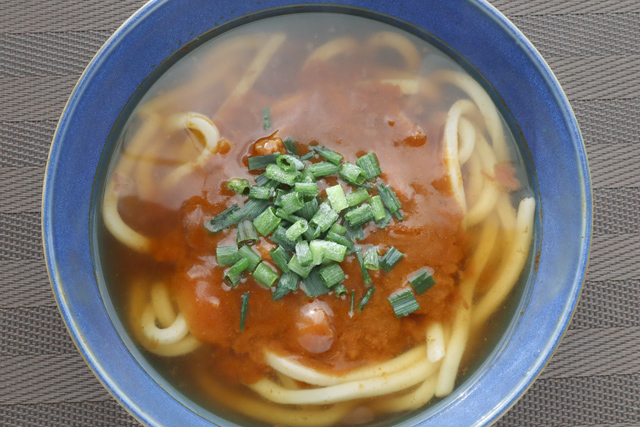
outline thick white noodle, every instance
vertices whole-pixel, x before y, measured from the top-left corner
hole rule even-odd
[[[315,61],[320,61],[325,62],[337,56],[345,54],[352,54],[356,52],[360,46],[360,43],[355,39],[351,37],[341,37],[325,43],[314,50],[309,56],[303,65],[303,69],[307,67],[311,63]]]
[[[369,51],[378,50],[382,48],[390,48],[395,50],[403,57],[405,64],[405,68],[415,72],[420,68],[421,62],[421,57],[420,53],[413,43],[407,38],[401,34],[389,31],[382,31],[372,35],[368,40],[366,46]]]
[[[464,164],[468,161],[472,154],[475,147],[476,139],[476,130],[474,125],[470,121],[463,117],[460,117],[459,122],[459,126],[458,130],[459,134],[459,155],[460,165]]]
[[[465,218],[466,227],[471,227],[485,219],[494,209],[500,195],[500,191],[496,183],[489,179],[488,176],[493,176],[496,159],[493,151],[484,137],[479,133],[476,144],[478,153],[481,160],[483,172],[479,178],[484,181],[483,189],[478,199],[469,210]]]
[[[188,354],[200,347],[201,343],[192,335],[190,334],[179,341],[171,344],[161,344],[153,345],[149,344],[145,346],[148,351],[157,355],[165,357],[176,357]]]
[[[269,351],[265,351],[265,357],[268,364],[275,370],[289,377],[308,384],[322,386],[328,386],[369,379],[391,374],[405,369],[419,361],[425,357],[426,345],[422,345],[410,350],[395,358],[377,365],[360,368],[343,375],[332,375],[324,373],[299,363],[291,357],[281,356]]]
[[[161,282],[152,285],[150,292],[152,305],[156,316],[161,327],[166,328],[173,324],[177,316],[174,310],[170,299],[169,292],[165,284]]]
[[[171,325],[165,328],[159,328],[156,324],[156,314],[152,304],[148,304],[142,314],[140,321],[140,326],[146,338],[161,345],[173,344],[181,340],[186,337],[189,331],[186,321],[183,315],[179,314]]]
[[[413,410],[422,407],[432,399],[435,393],[437,378],[437,374],[432,375],[415,389],[403,395],[389,398],[384,398],[372,405],[372,409],[378,413],[387,413]]]
[[[440,322],[431,322],[426,330],[426,352],[428,360],[433,363],[437,362],[445,356],[445,340],[443,326]]]

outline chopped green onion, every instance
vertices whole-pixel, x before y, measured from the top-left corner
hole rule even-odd
[[[265,173],[261,174],[256,177],[255,178],[256,185],[260,186],[264,186],[272,181],[267,177]]]
[[[279,245],[283,247],[286,251],[291,252],[295,252],[295,246],[296,242],[289,240],[286,236],[286,228],[282,226],[279,226],[274,233],[270,236],[270,240],[274,243]]]
[[[310,247],[312,252],[314,262],[318,260],[318,255],[313,252],[322,252],[322,259],[318,263],[325,259],[326,259],[338,262],[342,262],[346,254],[347,246],[333,241],[321,240],[315,240],[310,243]]]
[[[271,287],[278,278],[278,274],[270,267],[265,263],[261,262],[257,267],[253,273],[253,277],[261,283],[267,287]]]
[[[385,206],[391,214],[392,214],[402,207],[401,206],[400,202],[395,193],[390,187],[383,184],[376,184],[376,187],[381,198]]]
[[[237,194],[243,195],[247,196],[247,191],[251,185],[247,179],[233,178],[227,182],[226,188],[233,191]]]
[[[312,151],[311,151],[306,154],[300,157],[300,160],[305,161],[315,157],[315,153]]]
[[[345,277],[345,273],[339,265],[334,263],[322,268],[319,272],[320,277],[325,285],[330,288],[340,283]]]
[[[305,202],[301,199],[300,194],[294,191],[286,194],[282,195],[276,199],[275,204],[282,207],[284,211],[290,214],[298,211],[304,207]]]
[[[426,268],[422,268],[409,277],[408,279],[411,285],[418,294],[422,294],[429,289],[436,283],[433,277]]]
[[[310,273],[314,266],[310,262],[310,265],[306,266],[302,266],[298,259],[297,254],[293,255],[293,256],[288,264],[289,269],[294,272],[300,276],[304,278],[308,277]]]
[[[337,185],[326,188],[326,192],[327,196],[332,208],[335,212],[339,212],[348,207],[349,205],[343,189],[341,185],[337,184]]]
[[[346,249],[351,250],[354,245],[352,241],[348,239],[344,236],[338,234],[330,230],[326,237],[327,240],[338,244],[346,247]]]
[[[263,128],[268,131],[271,127],[271,119],[270,108],[269,106],[262,108],[263,124]]]
[[[223,278],[224,280],[229,286],[234,287],[241,281],[242,277],[242,273],[249,268],[250,264],[249,259],[243,258],[238,261],[234,263],[232,267],[225,271]]]
[[[320,206],[319,210],[313,217],[310,222],[323,232],[328,230],[333,223],[338,219],[338,213],[331,209],[331,208],[327,202],[323,202]]]
[[[264,169],[268,167],[268,165],[276,163],[277,159],[281,154],[278,152],[266,155],[256,156],[248,158],[248,167],[249,171]]]
[[[371,185],[366,183],[366,182],[362,184],[356,184],[352,182],[347,181],[341,178],[338,178],[338,182],[343,182],[352,186],[356,186],[355,187],[364,189],[368,190],[372,190],[374,187]]]
[[[293,215],[286,212],[282,209],[278,208],[275,212],[278,217],[285,220],[286,221],[290,222],[292,224],[304,218],[302,218],[297,216],[298,215]]]
[[[390,222],[392,218],[392,215],[387,211],[389,210],[384,209],[385,215],[386,216],[382,219],[378,221],[376,221],[376,226],[382,229],[386,228],[386,227]]]
[[[305,166],[304,162],[300,160],[296,157],[286,154],[288,155],[283,155],[279,156],[276,162],[279,167],[284,170],[289,172],[292,171],[299,171],[304,170]]]
[[[311,165],[307,168],[312,174],[316,179],[324,176],[333,175],[339,172],[341,167],[328,162],[320,162]]]
[[[357,206],[359,204],[370,199],[370,196],[366,189],[362,188],[358,190],[349,194],[346,198],[349,205],[351,207]]]
[[[272,295],[272,300],[277,301],[288,293],[297,290],[300,278],[297,274],[291,271],[282,274],[279,279],[275,290]]]
[[[376,195],[376,196],[372,197],[369,203],[371,207],[374,217],[374,221],[379,221],[385,218],[386,216],[384,205],[380,196]]]
[[[237,241],[238,245],[246,244],[249,245],[255,244],[259,239],[256,229],[253,224],[250,220],[245,219],[238,223],[237,228]]]
[[[241,299],[242,303],[241,304],[241,310],[240,327],[240,331],[244,331],[245,327],[245,324],[248,308],[249,292],[245,292],[242,296]]]
[[[365,176],[367,180],[372,180],[376,177],[382,173],[376,155],[373,153],[369,153],[362,156],[356,160],[356,164],[364,171]]]
[[[322,233],[321,229],[317,227],[315,229],[311,226],[310,225],[306,232],[303,234],[303,238],[309,242],[310,242],[318,238],[319,238]]]
[[[364,266],[369,270],[379,270],[379,257],[378,250],[377,246],[373,246],[367,250],[364,256]]]
[[[342,284],[338,284],[332,288],[332,291],[338,296],[348,292],[347,288]]]
[[[339,154],[334,151],[322,146],[310,146],[310,148],[320,155],[320,156],[324,158],[335,165],[340,165],[343,158],[343,156]]]
[[[296,221],[292,226],[287,229],[286,233],[286,237],[290,240],[295,240],[303,234],[308,228],[308,224],[306,220],[302,219]]]
[[[291,258],[288,252],[281,246],[277,246],[277,247],[269,251],[270,254],[273,261],[284,274],[290,271],[289,267],[287,265]]]
[[[336,222],[330,227],[330,231],[335,233],[339,235],[344,235],[346,232],[346,227],[345,227],[341,225]]]
[[[354,184],[359,185],[363,184],[365,180],[365,175],[362,169],[355,165],[347,162],[343,164],[339,172],[341,177],[350,183]]]
[[[318,211],[319,207],[317,197],[304,204],[303,208],[298,211],[297,214],[304,218],[308,221],[310,221]]]
[[[324,246],[321,240],[312,240],[309,244],[312,257],[312,265],[319,265],[323,262],[324,258]]]
[[[281,221],[281,219],[276,216],[273,207],[269,207],[253,221],[253,223],[256,229],[261,235],[266,236],[273,232],[277,228]]]
[[[393,215],[398,221],[400,221],[404,219],[403,215],[399,209],[398,211],[394,212]]]
[[[352,290],[351,293],[350,310],[349,314],[351,318],[352,317],[354,313],[354,308],[355,294],[355,290]]]
[[[298,182],[303,183],[315,183],[316,179],[311,172],[307,169],[302,170],[301,174],[298,179]]]
[[[290,186],[293,186],[297,178],[300,174],[299,172],[291,171],[286,171],[281,168],[275,164],[269,164],[266,168],[266,176],[271,179]]]
[[[255,219],[269,207],[271,203],[269,200],[250,199],[245,202],[244,206],[240,210],[241,215],[242,213],[242,218],[246,217],[251,220]]]
[[[297,155],[298,155],[297,148],[295,145],[295,142],[292,137],[287,137],[287,138],[283,140],[283,144],[287,151],[292,154]]]
[[[368,204],[364,204],[353,210],[352,210],[345,214],[345,218],[348,222],[350,226],[355,227],[362,225],[367,222],[373,219],[373,213],[371,208]]]
[[[313,258],[310,249],[308,241],[300,240],[296,245],[296,250],[295,250],[298,261],[302,267],[306,267],[313,264],[312,263]]]
[[[216,251],[217,264],[220,266],[229,266],[234,264],[239,261],[241,257],[238,253],[238,245],[228,245],[226,246],[217,246]]]
[[[266,200],[270,199],[272,191],[272,189],[268,187],[264,186],[252,186],[248,195],[248,197],[255,199],[259,199]]]
[[[364,308],[372,296],[376,288],[372,286],[367,291],[359,303],[357,307],[359,311],[363,311]]]
[[[328,293],[331,290],[325,285],[320,277],[318,268],[314,268],[306,278],[302,280],[304,287],[305,294],[309,297],[314,297]]]
[[[399,251],[394,247],[392,246],[386,253],[380,261],[380,267],[387,273],[393,269],[397,264],[405,255]]]
[[[261,256],[257,253],[250,247],[245,245],[239,249],[239,253],[241,257],[248,260],[249,263],[248,270],[253,271],[261,261]]]
[[[354,226],[348,223],[346,225],[346,230],[345,237],[352,240],[363,240],[364,238],[364,230],[362,226]]]
[[[371,285],[372,281],[368,271],[365,267],[362,255],[360,250],[358,250],[357,252],[356,250],[356,255],[361,271],[365,285]]]
[[[219,232],[235,224],[241,220],[244,215],[240,216],[240,209],[238,204],[234,204],[214,217],[203,225],[209,231],[213,233]]]
[[[317,196],[319,193],[317,183],[314,182],[312,183],[303,182],[305,183],[297,182],[296,181],[294,191],[304,197],[309,197],[309,198]]]
[[[395,293],[388,297],[389,302],[390,302],[395,313],[397,318],[403,317],[420,309],[420,307],[415,298],[411,289],[405,289],[401,291],[396,293]]]

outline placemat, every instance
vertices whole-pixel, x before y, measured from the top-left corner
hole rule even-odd
[[[590,161],[594,201],[594,234],[589,269],[580,304],[566,336],[547,368],[521,400],[496,425],[500,426],[640,426],[640,166],[640,0],[494,0],[494,4],[528,36],[557,75],[572,104],[582,130]],[[42,255],[40,224],[41,190],[47,156],[57,120],[78,77],[107,37],[144,2],[137,0],[53,0],[1,0],[0,9],[0,426],[134,426],[139,424],[107,393],[81,358],[66,331],[53,298]]]

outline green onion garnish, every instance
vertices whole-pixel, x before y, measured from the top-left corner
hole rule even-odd
[[[326,240],[339,244],[346,247],[347,250],[351,250],[354,245],[354,243],[349,239],[332,231],[328,231],[330,232],[325,236]]]
[[[420,307],[415,298],[411,289],[405,289],[401,291],[396,293],[395,293],[388,297],[389,302],[390,302],[395,313],[397,318],[403,317],[420,309]]]
[[[341,225],[336,222],[331,226],[329,230],[339,235],[344,235],[346,232],[346,227],[345,227]]]
[[[347,288],[342,284],[338,284],[331,289],[337,296],[339,296],[343,294],[348,292]]]
[[[240,327],[240,331],[244,331],[245,327],[245,322],[247,314],[248,308],[249,292],[246,292],[242,295],[241,300],[241,310]]]
[[[323,202],[320,206],[319,210],[313,217],[310,222],[319,229],[323,232],[328,230],[333,223],[338,219],[338,213],[331,209],[331,208],[327,202]]]
[[[320,277],[325,285],[330,288],[340,283],[345,278],[345,274],[341,267],[335,263],[327,266],[319,270]]]
[[[287,138],[283,140],[283,144],[287,151],[292,154],[294,155],[298,155],[297,147],[295,146],[295,142],[292,137],[287,137]]]
[[[276,230],[270,237],[272,242],[281,246],[288,252],[295,252],[295,246],[296,242],[289,240],[286,236],[286,228],[280,225]]]
[[[308,228],[308,224],[306,220],[302,219],[296,221],[292,226],[287,229],[286,233],[286,237],[290,240],[295,240],[303,234]]]
[[[301,199],[300,194],[294,191],[279,196],[276,200],[275,204],[282,207],[283,210],[289,214],[299,211],[300,209],[304,207],[304,201]]]
[[[376,226],[382,229],[383,229],[388,225],[392,218],[392,217],[388,210],[384,209],[384,211],[385,217],[380,220],[376,220]]]
[[[297,214],[304,218],[308,221],[310,221],[318,211],[319,209],[318,199],[315,198],[310,201],[306,202],[303,207],[303,208],[298,211]]]
[[[397,211],[401,208],[400,202],[395,193],[390,187],[383,184],[376,184],[376,187],[381,198],[384,204],[388,211],[392,214]]]
[[[256,185],[261,186],[265,186],[271,182],[272,182],[266,175],[264,172],[263,174],[259,175],[256,178],[255,176],[255,181]]]
[[[293,256],[288,264],[289,269],[297,274],[303,278],[308,277],[314,266],[311,262],[308,266],[302,266],[298,259],[297,254],[293,255]]]
[[[324,176],[333,175],[337,173],[341,170],[340,166],[335,165],[329,162],[320,162],[311,165],[307,168],[316,179]]]
[[[268,208],[271,203],[269,200],[249,199],[245,203],[239,212],[243,216],[239,219],[246,217],[251,220],[253,220],[256,218]]]
[[[367,180],[372,180],[376,177],[382,173],[376,155],[373,153],[369,153],[362,156],[356,160],[356,164],[363,170]]]
[[[398,221],[402,221],[404,218],[404,217],[400,210],[399,210],[395,212],[394,211],[393,215]]]
[[[373,217],[376,222],[384,219],[386,215],[384,205],[380,196],[376,195],[377,196],[372,197],[369,203],[373,213]]]
[[[239,261],[241,257],[238,252],[238,245],[228,245],[226,246],[217,246],[216,251],[217,264],[220,266],[230,266],[234,264]]]
[[[276,159],[282,155],[278,152],[266,155],[256,156],[248,158],[248,165],[249,171],[264,169],[268,167],[268,165],[273,164],[278,160]]]
[[[292,171],[300,171],[306,168],[304,162],[300,160],[296,157],[286,154],[288,155],[282,155],[278,157],[276,162],[279,167],[284,170],[289,172]]]
[[[238,211],[240,211],[238,204],[234,204],[222,212],[214,217],[203,225],[209,231],[213,233],[219,232],[239,222],[243,218],[238,215]]]
[[[302,280],[304,287],[305,294],[309,297],[314,297],[328,293],[330,290],[324,283],[320,277],[318,268],[314,268],[307,277]]]
[[[335,165],[340,165],[343,158],[343,156],[339,154],[334,151],[322,146],[310,146],[310,148],[320,155],[320,156],[324,158]]]
[[[225,271],[223,278],[224,280],[229,286],[234,287],[241,281],[242,277],[242,273],[249,268],[250,264],[249,260],[245,258],[242,258],[234,264],[229,269]]]
[[[364,266],[369,270],[379,270],[379,257],[378,250],[377,246],[373,246],[367,250],[364,256]]]
[[[244,195],[246,196],[250,185],[249,181],[247,179],[233,178],[227,182],[226,188],[233,191],[237,194]]]
[[[351,207],[357,206],[359,204],[370,199],[370,196],[366,189],[362,188],[358,190],[349,194],[346,198],[349,205]]]
[[[249,260],[249,264],[248,269],[252,272],[262,260],[260,255],[254,251],[251,247],[244,245],[239,249],[239,253],[241,257]]]
[[[376,288],[372,286],[367,291],[360,302],[359,303],[357,307],[359,311],[363,311],[363,310],[365,306],[368,302],[373,294]]]
[[[349,205],[342,186],[338,184],[339,185],[332,186],[325,189],[326,193],[332,208],[335,212],[339,212],[348,207]]]
[[[352,290],[351,292],[350,307],[350,311],[349,313],[350,317],[353,316],[354,312],[355,291],[356,290]]]
[[[333,241],[321,240],[314,240],[310,243],[310,247],[312,252],[313,260],[317,262],[318,258],[317,252],[322,252],[322,259],[318,263],[326,259],[338,262],[342,262],[346,254],[347,246]]]
[[[253,273],[253,277],[261,283],[267,287],[271,287],[278,278],[278,274],[270,267],[265,263],[261,261],[256,268]]]
[[[364,238],[364,230],[362,226],[354,226],[350,224],[347,222],[346,226],[346,230],[345,237],[351,240],[363,240]]]
[[[361,271],[365,285],[371,285],[372,281],[368,271],[365,266],[361,252],[361,250],[356,250],[356,255]]]
[[[269,207],[254,220],[253,223],[257,231],[263,236],[267,236],[277,228],[281,221],[281,219],[276,216],[273,207]]]
[[[263,126],[264,130],[269,130],[271,127],[271,119],[270,108],[269,106],[262,108]]]
[[[409,277],[408,279],[411,285],[418,294],[422,294],[429,289],[436,283],[433,277],[426,268],[422,268]]]
[[[279,279],[275,290],[272,295],[272,300],[277,301],[288,293],[297,290],[300,278],[297,274],[291,271],[282,274]]]
[[[292,224],[300,220],[301,220],[305,219],[300,217],[299,216],[290,214],[286,212],[281,208],[279,208],[275,210],[275,212],[276,216],[289,222]]]
[[[339,172],[341,177],[350,183],[357,185],[363,184],[366,178],[363,170],[359,167],[351,163],[343,163]]]
[[[245,219],[238,223],[237,230],[237,244],[240,245],[244,244],[251,245],[255,244],[259,238],[256,229],[253,224],[250,220]]]
[[[272,189],[266,186],[251,186],[249,192],[248,197],[255,199],[267,200],[271,198]]]
[[[306,183],[296,182],[294,188],[295,192],[299,194],[305,198],[313,198],[319,194],[317,183],[313,182],[314,183]]]
[[[302,267],[306,267],[312,265],[312,261],[313,259],[312,254],[310,250],[309,244],[307,241],[301,240],[296,243],[296,249],[295,247],[296,256],[298,261]]]
[[[289,267],[287,265],[291,258],[288,252],[281,246],[277,246],[277,247],[269,251],[270,254],[273,261],[284,274],[290,271]]]
[[[386,253],[380,261],[380,267],[387,273],[393,269],[397,264],[405,255],[399,251],[394,247],[392,246]]]
[[[266,176],[271,179],[290,186],[293,186],[296,180],[300,173],[296,171],[286,171],[281,168],[275,164],[269,164],[266,168]]]
[[[305,161],[315,157],[315,153],[312,151],[311,151],[306,154],[300,157],[300,160]]]
[[[368,204],[364,204],[351,211],[345,214],[345,218],[348,222],[350,226],[355,227],[362,225],[367,222],[373,219],[373,213],[371,208]]]

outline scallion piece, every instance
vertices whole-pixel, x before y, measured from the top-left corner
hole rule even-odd
[[[326,188],[326,192],[327,196],[332,208],[335,212],[339,212],[348,207],[349,205],[343,189],[341,185],[337,184],[337,185]]]
[[[300,160],[296,157],[286,154],[288,155],[282,155],[278,157],[276,162],[279,167],[284,170],[289,172],[292,171],[299,171],[304,170],[305,166],[304,162]]]
[[[305,202],[301,199],[300,194],[294,191],[284,194],[277,198],[275,204],[282,207],[283,210],[289,214],[296,212],[303,208]]]
[[[308,241],[301,240],[296,243],[296,254],[298,261],[302,267],[306,267],[313,264],[312,263],[313,258],[310,249]]]
[[[292,186],[295,184],[296,180],[300,173],[296,171],[286,171],[281,168],[275,164],[269,164],[266,168],[266,176],[271,179],[287,185]]]
[[[370,196],[366,189],[362,188],[355,191],[346,196],[347,201],[349,206],[352,207],[356,206],[361,203],[370,199]]]
[[[305,294],[309,297],[314,297],[328,293],[331,290],[325,285],[320,277],[318,268],[314,268],[306,278],[302,280],[304,287]]]
[[[278,158],[281,154],[278,152],[270,154],[261,156],[256,156],[248,158],[248,167],[249,171],[258,170],[267,168],[271,164],[275,164]]]
[[[281,221],[281,218],[276,217],[273,207],[269,207],[254,220],[253,223],[256,229],[261,235],[266,236],[273,232],[277,228]]]
[[[325,238],[327,240],[346,247],[347,250],[351,250],[354,245],[352,241],[348,239],[344,236],[338,234],[332,231],[329,231]]]
[[[244,206],[240,210],[242,218],[246,217],[252,221],[265,211],[271,204],[270,200],[250,199],[245,202]]]
[[[338,178],[338,182],[343,182],[352,186],[368,190],[373,190],[374,187],[366,182],[362,184],[359,184],[359,185],[352,182],[349,182],[341,178]]]
[[[293,255],[293,256],[288,264],[289,269],[294,272],[300,276],[304,278],[308,277],[310,273],[314,266],[311,263],[307,266],[302,266],[298,259],[297,254]]]
[[[363,311],[364,308],[372,296],[376,288],[372,286],[367,291],[359,303],[357,307],[359,311]]]
[[[374,270],[374,271],[379,269],[379,257],[378,250],[377,246],[373,246],[367,250],[364,256],[364,265],[366,269],[370,270]]]
[[[376,226],[382,229],[383,229],[388,225],[392,218],[392,217],[388,210],[384,209],[385,217],[380,220],[376,221]]]
[[[339,296],[348,292],[347,288],[342,284],[338,284],[331,289],[337,296]]]
[[[313,217],[310,222],[315,226],[321,231],[324,232],[328,230],[331,226],[338,218],[338,213],[331,209],[331,208],[327,202],[323,202],[320,206],[319,210]]]
[[[272,294],[272,300],[277,301],[288,293],[292,291],[296,291],[298,288],[300,277],[295,273],[291,271],[282,274],[279,279],[275,290]]]
[[[309,199],[318,195],[319,193],[317,183],[313,182],[314,183],[306,183],[296,182],[294,188],[295,192],[304,198]]]
[[[347,222],[346,226],[346,230],[345,237],[351,240],[363,240],[364,238],[364,230],[362,226],[354,226],[350,224]]]
[[[372,180],[376,177],[382,173],[376,155],[373,153],[369,153],[362,156],[356,160],[356,164],[363,170],[365,174],[366,180]]]
[[[260,255],[254,251],[251,247],[245,245],[239,248],[239,253],[241,257],[247,259],[249,262],[248,270],[253,271],[262,260]]]
[[[240,331],[244,331],[245,327],[245,324],[248,308],[249,292],[245,292],[241,297],[241,310],[240,327]]]
[[[433,277],[426,268],[422,268],[411,275],[408,279],[411,285],[418,294],[422,294],[429,289],[436,283]]]
[[[260,186],[264,186],[267,184],[271,182],[271,180],[267,177],[265,173],[262,174],[255,177],[255,181],[256,185]]]
[[[242,277],[242,273],[249,268],[250,264],[249,260],[245,258],[241,258],[240,260],[233,264],[234,265],[225,272],[223,278],[224,280],[229,286],[234,287],[241,281]]]
[[[363,258],[360,250],[356,250],[356,256],[359,264],[365,285],[371,285],[372,283],[371,277],[370,277],[369,273],[364,264]]]
[[[331,260],[337,262],[343,262],[346,254],[347,246],[333,241],[323,240],[313,240],[310,244],[314,261],[317,261],[318,257],[314,252],[322,251],[322,259],[320,262],[325,259]]]
[[[259,239],[256,229],[253,224],[250,220],[245,219],[238,223],[237,230],[237,244],[240,245],[244,244],[251,245],[255,244]]]
[[[317,197],[304,204],[303,208],[298,211],[297,214],[304,218],[308,221],[310,221],[318,211],[319,207]]]
[[[269,106],[262,108],[263,126],[264,130],[269,130],[271,127],[271,119],[270,108]]]
[[[309,147],[322,157],[335,165],[340,165],[343,158],[343,156],[336,152],[325,147],[321,146],[311,146]]]
[[[404,254],[399,251],[394,247],[392,246],[386,253],[380,261],[380,267],[387,273],[391,271],[404,256]]]
[[[343,163],[339,172],[341,177],[347,181],[356,185],[360,185],[364,183],[366,178],[363,170],[359,167],[351,163]]]
[[[334,263],[327,266],[319,270],[319,275],[323,282],[327,287],[331,288],[340,283],[345,277],[345,273],[339,265]]]
[[[319,227],[314,228],[310,225],[303,235],[303,238],[309,242],[319,238],[322,233],[322,231]]]
[[[294,155],[298,155],[297,146],[296,148],[295,142],[292,137],[287,137],[287,138],[283,140],[283,144],[287,151],[292,154]]]
[[[399,221],[400,221],[404,219],[402,212],[399,210],[395,212],[394,211],[393,216]]]
[[[281,246],[288,252],[295,252],[295,246],[296,242],[289,240],[286,236],[286,228],[280,225],[270,237],[270,239],[272,242]]]
[[[288,213],[281,208],[279,208],[275,210],[275,212],[276,216],[289,222],[292,224],[304,218],[302,218]]]
[[[240,209],[238,204],[234,204],[204,224],[204,227],[209,231],[213,233],[219,232],[239,222],[243,218],[239,214]]]
[[[271,287],[278,278],[278,274],[270,267],[265,263],[261,261],[256,268],[253,273],[253,277],[258,281],[267,287]]]
[[[346,227],[345,227],[341,225],[336,222],[331,226],[329,230],[339,235],[344,235],[346,232]]]
[[[280,245],[269,251],[271,257],[273,261],[282,272],[285,273],[289,272],[290,270],[287,264],[290,261],[291,257],[287,251]]]
[[[311,172],[310,172],[308,168],[303,170],[298,178],[298,182],[303,183],[315,183],[316,179]]]
[[[320,162],[311,165],[307,168],[316,179],[324,176],[333,175],[337,173],[341,170],[340,166],[335,165],[329,162]]]
[[[323,262],[324,258],[324,246],[321,240],[312,240],[309,244],[312,257],[312,265],[319,265]]]
[[[354,308],[355,294],[355,290],[352,290],[351,292],[350,305],[350,310],[349,314],[351,318],[352,317],[354,313]]]
[[[388,211],[392,214],[397,211],[401,208],[400,202],[395,193],[390,187],[383,184],[376,184],[376,187],[381,198],[384,204]]]
[[[382,220],[386,216],[385,212],[384,205],[380,196],[376,195],[376,196],[372,197],[369,203],[373,213],[373,217],[375,222]]]
[[[395,313],[397,318],[403,317],[420,309],[420,307],[415,298],[411,289],[405,289],[389,296],[388,299]]]
[[[226,188],[233,191],[237,194],[243,195],[247,196],[247,192],[250,187],[250,183],[247,179],[233,178],[227,182]]]
[[[300,160],[305,161],[315,157],[315,153],[312,151],[311,151],[306,154],[300,157]]]
[[[226,246],[218,246],[216,249],[216,254],[217,264],[220,266],[230,266],[234,264],[239,261],[241,257],[238,252],[238,245],[228,245]]]
[[[251,186],[250,189],[248,196],[250,198],[257,199],[266,200],[270,199],[272,191],[272,189],[266,186]]]
[[[297,240],[308,228],[308,223],[305,219],[301,219],[297,221],[291,226],[287,229],[286,233],[286,237],[290,240]]]
[[[367,222],[373,219],[373,212],[369,204],[364,204],[351,211],[345,214],[345,218],[348,222],[350,226],[355,227],[362,225]]]

